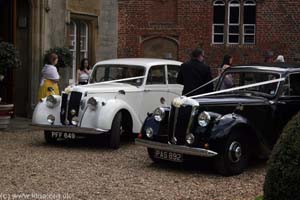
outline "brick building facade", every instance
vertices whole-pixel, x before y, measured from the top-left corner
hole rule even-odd
[[[219,66],[224,54],[229,54],[234,56],[234,64],[250,63],[257,62],[263,62],[265,51],[273,51],[275,55],[282,54],[287,62],[294,62],[300,60],[300,15],[298,14],[300,10],[300,5],[298,0],[227,0],[123,0],[119,0],[119,5],[118,52],[118,57],[166,57],[183,61],[187,59],[191,50],[196,47],[202,47],[206,53],[206,62],[213,67]]]

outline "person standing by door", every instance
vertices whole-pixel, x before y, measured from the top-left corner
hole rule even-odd
[[[91,72],[88,59],[87,58],[83,58],[85,59],[82,59],[80,68],[77,71],[77,82],[79,85],[83,85],[87,84],[90,77]]]
[[[38,100],[39,100],[53,94],[59,95],[59,91],[58,82],[60,77],[58,73],[56,65],[58,61],[58,57],[57,54],[53,53],[48,53],[45,57],[44,62],[45,60],[45,64],[41,72],[41,78],[40,87],[38,93]]]
[[[222,82],[221,89],[226,89],[230,88],[234,86],[234,83],[232,74],[226,74]],[[228,68],[232,67],[233,57],[229,55],[225,55],[223,59],[223,61],[221,65],[221,72],[222,72]]]
[[[191,96],[209,92],[213,91],[213,83],[211,83],[201,88],[197,89],[200,86],[212,80],[212,77],[210,68],[208,65],[204,64],[204,52],[201,48],[197,48],[192,51],[191,55],[191,59],[187,62],[183,63],[180,68],[177,78],[177,83],[181,84],[184,86],[183,90],[182,95]]]

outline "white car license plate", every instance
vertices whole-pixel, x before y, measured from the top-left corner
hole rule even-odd
[[[167,160],[175,162],[183,162],[183,155],[179,153],[171,152],[160,150],[155,149],[155,152],[154,157],[157,158],[165,160]]]
[[[52,131],[51,133],[51,137],[54,138],[69,139],[75,139],[76,137],[75,133],[62,132]]]

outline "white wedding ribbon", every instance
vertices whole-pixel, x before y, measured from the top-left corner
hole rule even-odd
[[[190,91],[187,93],[181,96],[186,96],[191,93],[200,89],[211,83],[220,78],[220,76],[217,76],[217,77],[202,85],[196,88],[191,91]]]
[[[123,81],[134,80],[138,79],[145,78],[145,76],[139,76],[137,77],[133,77],[129,78],[119,79],[108,81],[94,83],[91,83],[95,85],[100,85],[110,83],[122,82]],[[85,86],[87,85],[82,85]]]
[[[277,78],[279,79],[275,79],[267,81],[259,82],[254,84],[250,84],[242,86],[226,89],[212,92],[196,95],[188,97],[189,98],[196,98],[212,95],[216,94],[220,94],[233,91],[249,88],[258,86],[265,85],[273,83],[280,82],[285,80],[285,78]]]

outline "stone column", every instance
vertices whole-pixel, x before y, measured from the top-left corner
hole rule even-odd
[[[97,61],[106,59],[115,58],[117,57],[117,53],[118,33],[118,26],[117,28],[118,20],[118,1],[113,1],[101,0],[100,3],[100,15],[98,21],[99,30],[98,33],[98,41],[99,41],[98,45],[95,49],[99,49],[99,54],[97,51],[96,55],[96,59]]]
[[[30,104],[27,109],[28,111],[28,115],[31,115],[34,108],[37,102],[37,92],[39,87],[40,77],[40,71],[42,67],[43,61],[42,63],[43,47],[43,33],[42,35],[43,29],[43,1],[37,0],[31,0],[30,3],[30,18],[29,23],[30,21],[29,40],[29,59],[30,67],[29,65],[30,74],[28,94]]]

